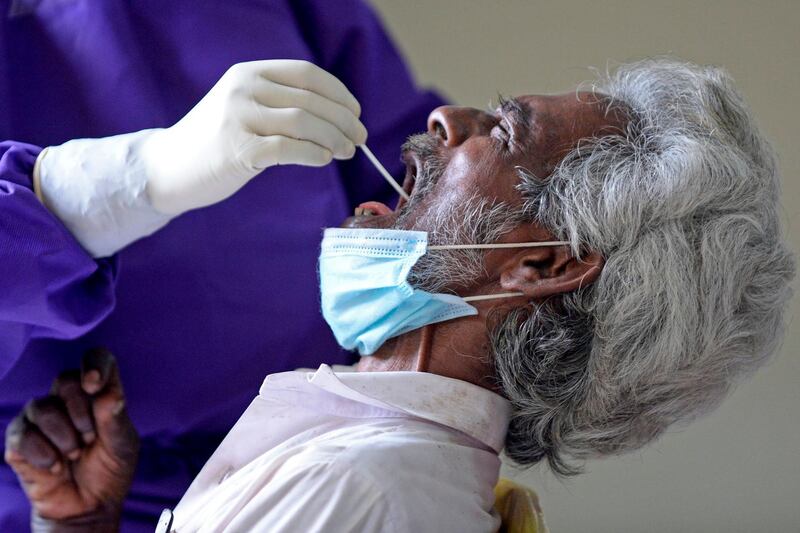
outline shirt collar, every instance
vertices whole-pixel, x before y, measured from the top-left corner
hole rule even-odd
[[[262,388],[279,385],[286,385],[302,376],[304,382],[330,393],[363,404],[427,420],[455,429],[472,437],[499,453],[503,448],[511,410],[510,402],[496,393],[467,382],[430,373],[406,371],[376,372],[334,372],[328,365],[322,364],[316,372],[292,372],[268,376]]]

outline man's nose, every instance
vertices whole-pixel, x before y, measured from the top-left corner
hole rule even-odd
[[[454,147],[460,145],[472,136],[488,134],[496,123],[496,119],[490,114],[474,108],[455,106],[442,106],[433,110],[428,117],[428,132],[432,135],[439,137],[447,147]]]

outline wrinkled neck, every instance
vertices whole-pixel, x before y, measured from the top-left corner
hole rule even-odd
[[[480,311],[477,316],[470,316],[425,326],[389,340],[374,355],[362,358],[357,367],[359,371],[409,371],[428,372],[469,382],[496,392],[493,368],[490,358],[489,338],[483,305],[476,305]]]
[[[433,338],[437,324],[431,324],[389,340],[371,356],[361,358],[357,367],[359,371],[407,371],[428,372],[430,367],[430,358]]]

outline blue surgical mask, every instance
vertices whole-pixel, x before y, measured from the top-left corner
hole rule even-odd
[[[414,264],[430,249],[499,248],[549,246],[569,244],[563,241],[502,244],[473,244],[428,246],[426,232],[401,230],[332,228],[325,230],[319,262],[322,313],[340,345],[348,350],[357,349],[361,356],[372,355],[386,340],[423,326],[470,315],[477,315],[478,311],[468,301],[519,296],[521,292],[484,295],[462,298],[456,295],[428,292],[414,288],[406,280]]]

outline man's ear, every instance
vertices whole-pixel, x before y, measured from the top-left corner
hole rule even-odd
[[[539,299],[563,293],[573,292],[596,281],[602,270],[605,261],[599,252],[591,251],[579,259],[575,258],[567,245],[549,248],[542,247],[522,251],[505,265],[500,278],[500,283],[504,290],[521,292],[532,298]]]

